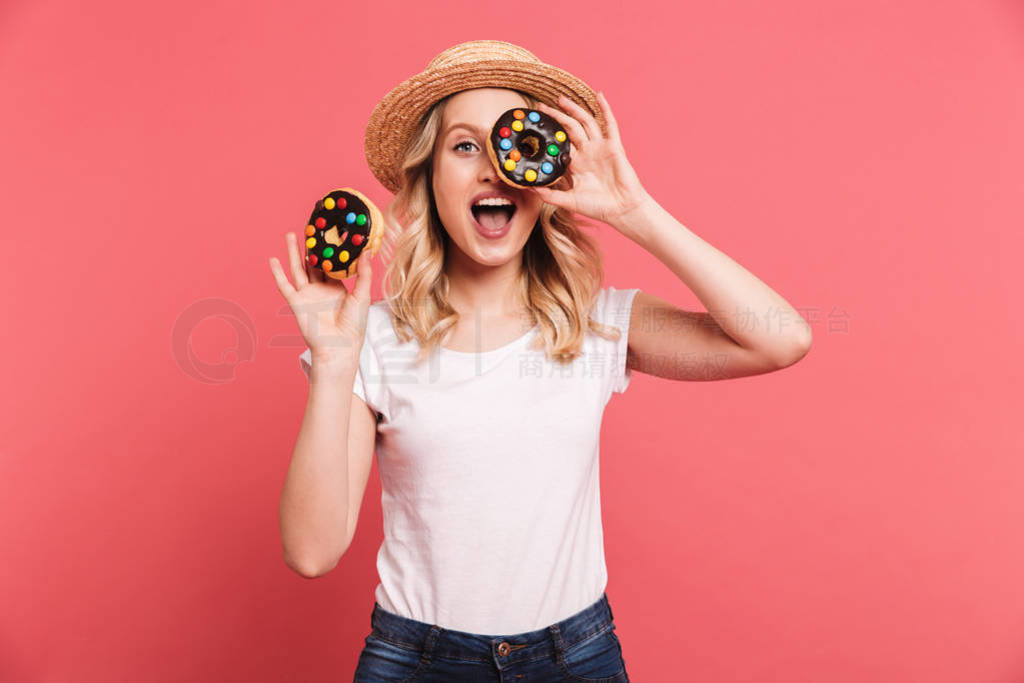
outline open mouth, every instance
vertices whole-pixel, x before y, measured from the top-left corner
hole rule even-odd
[[[511,220],[517,209],[516,205],[476,205],[470,207],[472,215],[479,225],[486,230],[495,231],[503,229]]]

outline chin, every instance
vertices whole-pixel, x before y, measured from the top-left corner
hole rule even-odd
[[[468,226],[463,235],[465,248],[453,242],[468,258],[481,265],[490,266],[501,266],[512,260],[520,258],[526,236],[510,233],[499,239],[491,239],[479,235],[474,226]]]
[[[515,246],[517,243],[510,242],[504,245],[482,244],[478,241],[472,246],[474,247],[471,258],[481,265],[492,266],[500,266],[520,257],[523,248]]]

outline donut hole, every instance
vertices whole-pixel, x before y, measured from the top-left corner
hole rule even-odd
[[[533,134],[529,134],[520,138],[517,143],[517,148],[523,156],[531,158],[537,155],[541,148],[541,142],[540,138]]]

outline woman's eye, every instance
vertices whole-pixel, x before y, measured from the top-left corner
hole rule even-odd
[[[475,144],[471,142],[467,141],[463,141],[455,145],[453,149],[458,151],[463,145],[471,145],[475,148]]]

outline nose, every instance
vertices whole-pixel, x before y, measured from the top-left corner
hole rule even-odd
[[[499,181],[496,170],[487,154],[482,154],[480,157],[480,162],[481,166],[478,172],[478,179],[481,181],[497,182]]]

